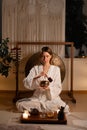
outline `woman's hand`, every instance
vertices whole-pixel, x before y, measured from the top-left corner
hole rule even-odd
[[[49,86],[40,87],[44,90],[49,90],[50,89]]]

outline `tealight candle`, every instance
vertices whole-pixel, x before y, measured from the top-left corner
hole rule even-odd
[[[29,115],[29,113],[26,109],[23,114],[23,118],[27,119]]]

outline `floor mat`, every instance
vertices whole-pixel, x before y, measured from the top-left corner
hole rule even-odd
[[[65,130],[87,130],[87,112],[73,112],[68,115],[66,115],[67,119],[67,125],[63,125],[55,124],[57,125],[53,124],[33,124],[34,125],[32,126],[37,126],[37,130],[38,130],[38,127],[42,129],[39,130],[55,130],[53,129],[58,130],[58,129]],[[24,129],[26,126],[26,124],[24,124],[20,123],[20,121],[21,113],[18,113],[6,111],[1,110],[3,111],[0,111],[0,125],[1,127],[4,123],[4,125],[8,125],[8,128],[10,129],[0,129],[1,130],[11,130],[10,127],[12,128],[14,126],[20,126],[21,129],[21,125],[23,125]],[[27,124],[27,126],[28,126],[32,125],[32,124]],[[15,129],[13,130],[17,130],[17,127],[16,128],[16,129],[14,128]],[[21,130],[19,128],[18,130]],[[30,128],[29,130],[31,130]],[[26,129],[27,130],[27,127]]]

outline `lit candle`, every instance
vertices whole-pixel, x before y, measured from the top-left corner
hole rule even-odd
[[[60,110],[58,108],[57,113],[58,114]]]
[[[29,114],[29,113],[26,109],[23,114],[23,118],[26,119],[28,118]]]

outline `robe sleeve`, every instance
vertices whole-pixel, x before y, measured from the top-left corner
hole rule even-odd
[[[55,67],[55,69],[53,69],[53,81],[51,85],[50,83],[50,90],[52,99],[53,99],[59,96],[62,90],[61,78],[60,69],[59,67]]]
[[[23,80],[24,86],[26,88],[32,90],[36,89],[39,85],[39,81],[34,79],[38,74],[37,67],[34,66],[30,71],[27,77],[23,79],[25,80]]]

